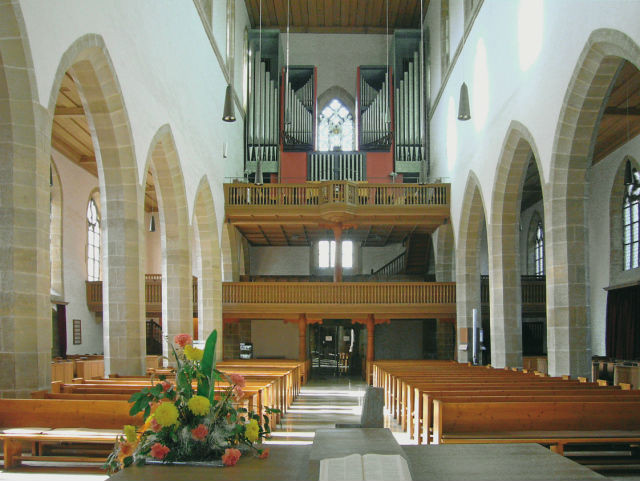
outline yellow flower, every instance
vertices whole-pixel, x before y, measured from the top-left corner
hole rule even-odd
[[[184,353],[187,358],[188,359],[192,361],[201,361],[203,357],[203,350],[194,347],[190,345],[186,345],[184,348]]]
[[[255,419],[251,419],[249,423],[246,426],[245,433],[245,437],[252,443],[258,441],[259,431],[259,427],[258,423]]]
[[[137,438],[136,433],[136,427],[132,425],[125,425],[124,428],[124,432],[127,442],[131,443],[136,441]]]
[[[197,395],[193,397],[189,400],[187,405],[190,411],[194,414],[198,416],[202,416],[206,415],[209,411],[210,407],[210,401],[206,397]]]
[[[161,426],[165,427],[178,424],[178,411],[176,407],[173,403],[165,402],[159,405],[155,412],[155,419]]]

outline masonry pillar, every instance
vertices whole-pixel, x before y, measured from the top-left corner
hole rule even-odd
[[[50,290],[49,211],[50,207],[49,170],[50,160],[44,150],[47,126],[50,122],[47,111],[31,101],[28,90],[27,69],[15,68],[18,72],[24,70],[24,92],[12,92],[13,96],[25,95],[15,99],[16,111],[19,107],[23,126],[13,125],[13,133],[20,131],[21,138],[20,143],[12,142],[10,133],[0,141],[0,191],[2,195],[0,206],[0,292],[0,397],[29,398],[31,391],[50,388],[52,332]],[[6,130],[0,126],[0,135]],[[10,116],[7,120],[11,124]]]
[[[335,244],[335,257],[334,278],[334,282],[342,282],[342,244],[341,240],[342,234],[342,226],[335,226],[331,229],[333,229]]]
[[[298,320],[299,334],[299,361],[303,362],[307,360],[307,351],[306,340],[307,322],[306,317],[303,313]]]

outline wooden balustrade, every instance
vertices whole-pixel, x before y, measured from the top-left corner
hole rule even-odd
[[[156,313],[161,312],[162,306],[162,274],[145,274],[145,294],[146,312]],[[86,281],[86,286],[87,304],[90,311],[95,312],[102,312],[102,281]],[[197,312],[198,306],[198,297],[197,278],[193,276],[193,300],[194,312]]]
[[[352,283],[304,282],[224,282],[222,291],[223,305],[223,312],[228,318],[237,315],[266,316],[291,312],[324,313],[341,313],[345,315],[364,312],[375,313],[385,318],[424,317],[430,313],[434,315],[455,315],[455,283],[401,282],[356,282]]]
[[[363,182],[337,181],[327,181],[325,182],[310,182],[302,184],[272,184],[258,185],[246,183],[225,184],[225,202],[227,206],[254,206],[258,205],[281,206],[313,206],[331,204],[344,204],[354,206],[376,205],[380,206],[421,205],[441,206],[448,207],[450,195],[450,184],[431,184],[427,185],[411,184],[374,184]]]
[[[533,306],[538,305],[546,306],[546,282],[544,276],[532,276],[526,275],[521,277],[521,301],[523,305]],[[489,280],[488,276],[481,276],[481,302],[484,304],[488,304],[490,299],[489,286]]]

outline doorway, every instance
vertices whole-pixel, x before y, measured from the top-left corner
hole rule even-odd
[[[350,320],[325,319],[322,324],[311,324],[309,333],[310,341],[311,363],[312,369],[311,376],[318,377],[360,376],[361,372],[361,361],[364,357],[364,350],[366,346],[360,342],[360,325],[352,325]]]

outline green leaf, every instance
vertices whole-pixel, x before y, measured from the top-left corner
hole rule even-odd
[[[143,396],[144,397],[141,397],[134,403],[129,412],[130,416],[134,416],[138,413],[142,411],[149,405],[149,401],[147,397]]]
[[[200,364],[200,368],[202,372],[208,379],[207,394],[203,394],[212,402],[214,395],[214,386],[215,356],[215,352],[217,340],[217,330],[214,329],[208,337],[206,342],[202,360]],[[205,387],[203,384],[203,390]],[[200,388],[198,390],[200,393]]]
[[[133,463],[133,457],[131,456],[129,456],[123,459],[123,463],[125,468],[129,466]]]

